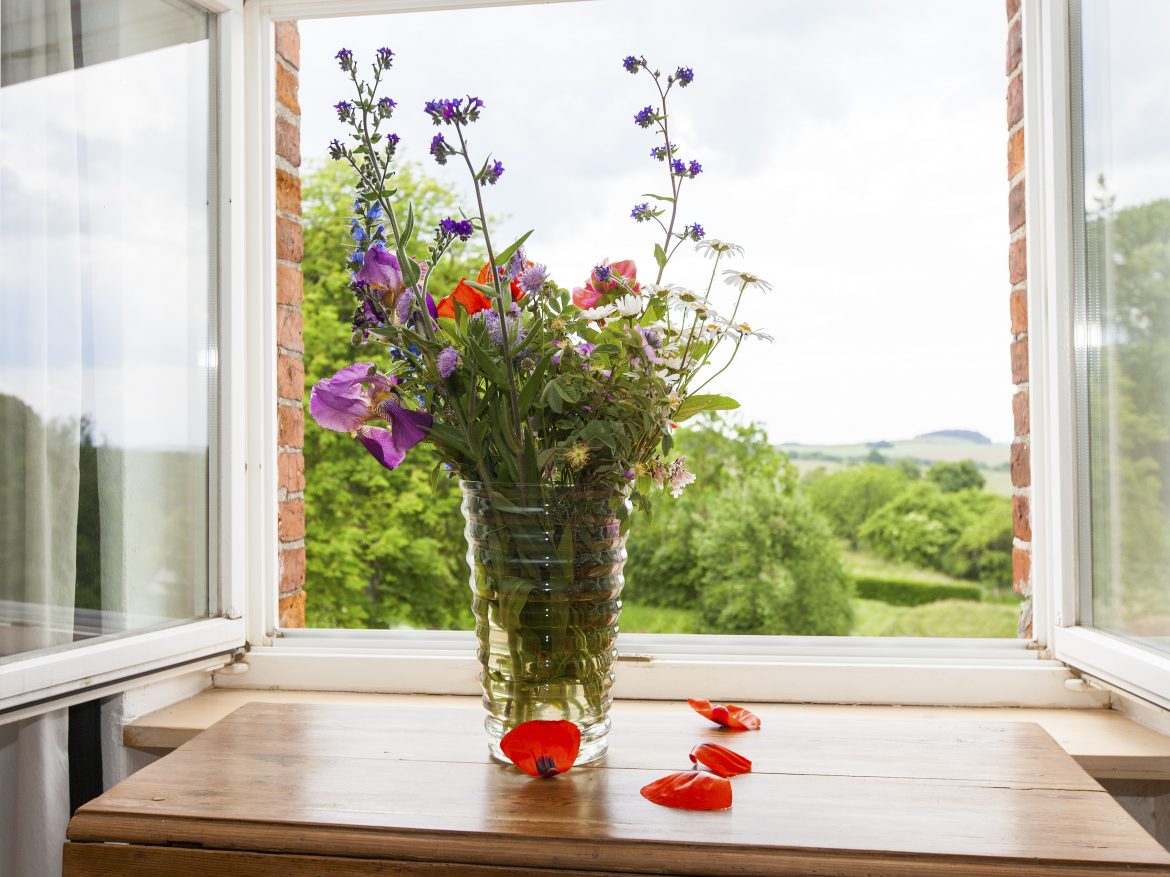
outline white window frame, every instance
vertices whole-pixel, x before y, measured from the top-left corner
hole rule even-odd
[[[278,629],[278,543],[276,530],[275,225],[273,125],[275,120],[274,23],[285,20],[516,5],[540,0],[249,0],[246,6],[247,79],[246,86],[248,205],[248,383],[250,404],[247,436],[248,654],[230,672],[216,675],[219,687],[478,695],[478,668],[471,633],[442,631],[299,631]],[[1077,680],[1051,653],[1053,594],[1038,581],[1064,567],[1047,556],[1048,534],[1034,542],[1036,636],[1033,641],[897,638],[620,635],[617,697],[676,698],[696,695],[742,699],[813,702],[1056,707],[1101,707],[1109,704],[1108,693]],[[1026,109],[1038,114],[1042,56],[1030,48],[1025,57]],[[1034,346],[1046,334],[1038,319],[1033,325],[1033,386],[1050,383]],[[1036,40],[1042,0],[1027,0],[1026,39]],[[1029,185],[1041,178],[1038,157],[1029,142]],[[1034,474],[1035,496],[1049,496],[1044,472]],[[1032,285],[1032,314],[1042,313],[1045,297]]]
[[[1025,87],[1034,104],[1026,109],[1029,290],[1031,314],[1040,314],[1047,333],[1031,339],[1033,375],[1038,364],[1045,380],[1032,386],[1033,475],[1044,475],[1033,488],[1034,537],[1048,548],[1034,559],[1033,570],[1038,580],[1054,583],[1051,609],[1044,614],[1054,656],[1080,671],[1143,699],[1170,709],[1170,657],[1082,624],[1081,597],[1089,591],[1077,554],[1083,525],[1079,500],[1075,375],[1078,357],[1085,344],[1085,327],[1077,325],[1075,304],[1076,288],[1073,187],[1081,184],[1073,178],[1074,120],[1071,116],[1074,76],[1079,76],[1070,47],[1070,3],[1066,0],[1051,3],[1026,0],[1023,10],[1037,26],[1025,29],[1024,55],[1043,59],[1032,91]]]
[[[209,600],[212,617],[152,630],[75,643],[54,651],[37,652],[0,663],[0,723],[53,709],[84,696],[111,694],[179,665],[204,666],[207,657],[227,654],[246,645],[243,611],[246,600],[244,539],[238,538],[244,523],[245,406],[244,402],[245,300],[244,182],[245,102],[237,85],[244,80],[244,0],[191,0],[214,15],[211,43],[215,50],[216,146],[212,160],[217,178],[217,203],[211,227],[218,244],[214,263],[218,277],[216,343],[212,448],[209,460],[210,555],[214,562],[210,567]]]

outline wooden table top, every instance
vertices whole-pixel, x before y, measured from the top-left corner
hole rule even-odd
[[[636,704],[616,704],[610,753],[601,761],[550,780],[534,780],[488,758],[479,708],[387,707],[251,703],[80,809],[70,825],[65,875],[76,877],[118,872],[129,877],[154,873],[185,874],[505,875],[548,874],[803,875],[1031,875],[1170,874],[1170,856],[1036,724],[883,720],[767,719],[761,732],[722,732],[679,703],[677,710],[639,711]],[[689,769],[689,749],[702,740],[722,742],[754,761],[753,773],[733,779],[734,805],[730,811],[694,813],[657,807],[639,796],[641,786],[672,771]]]

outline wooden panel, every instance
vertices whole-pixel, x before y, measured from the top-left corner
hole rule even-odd
[[[176,843],[250,852],[455,862],[464,864],[671,874],[912,874],[911,861],[972,865],[977,873],[1042,874],[1108,873],[1121,866],[1148,865],[1148,873],[1170,874],[1170,856],[1036,726],[1020,724],[794,719],[767,722],[764,732],[732,734],[715,729],[681,704],[660,711],[623,711],[617,718],[611,753],[602,763],[550,780],[532,780],[486,757],[479,710],[251,704],[81,809],[69,827],[71,840],[152,845]],[[720,813],[689,813],[654,807],[639,796],[639,787],[671,770],[688,768],[687,752],[701,739],[718,739],[754,759],[755,772],[734,780],[735,807]]]
[[[835,721],[857,719],[904,719],[927,723],[937,721],[970,721],[1000,723],[1038,723],[1094,778],[1170,779],[1170,739],[1112,710],[1001,708],[903,707],[814,704],[767,704],[757,708],[771,727],[791,718],[823,718]],[[175,749],[248,702],[337,704],[407,707],[422,704],[429,710],[470,707],[478,709],[478,698],[335,692],[270,691],[231,689],[210,689],[190,699],[136,719],[124,729],[124,745],[149,750]],[[670,702],[625,702],[616,703],[614,713],[619,719],[628,713],[672,712],[678,707]]]

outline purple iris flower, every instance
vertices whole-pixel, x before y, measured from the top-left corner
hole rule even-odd
[[[359,362],[341,369],[331,378],[321,380],[311,389],[310,414],[319,425],[332,431],[353,433],[367,450],[386,468],[394,469],[403,461],[406,453],[424,438],[432,423],[431,415],[424,411],[414,411],[403,407],[400,394],[393,379],[377,373],[373,362]],[[370,420],[386,419],[390,428],[369,425]]]
[[[362,268],[355,274],[354,281],[367,283],[370,288],[385,293],[396,295],[403,289],[403,281],[401,269],[396,255],[388,251],[380,244],[375,243],[367,250]]]

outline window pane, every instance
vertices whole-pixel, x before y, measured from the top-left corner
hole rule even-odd
[[[702,392],[727,392],[743,404],[719,429],[703,429],[700,417],[683,423],[677,445],[699,477],[676,502],[663,496],[651,522],[638,517],[631,526],[621,629],[631,632],[1015,637],[1020,599],[1012,590],[1011,441],[1013,428],[1005,230],[1003,8],[980,0],[936,4],[896,0],[722,0],[599,0],[588,2],[302,22],[300,75],[305,197],[304,369],[310,385],[355,360],[392,365],[384,348],[350,346],[354,300],[344,262],[352,199],[345,163],[328,161],[329,140],[349,142],[334,105],[353,96],[334,54],[348,47],[363,71],[383,44],[397,53],[381,91],[399,103],[384,130],[400,135],[399,154],[413,164],[394,181],[400,193],[412,193],[419,229],[476,208],[458,159],[438,167],[427,151],[436,128],[421,110],[426,99],[477,94],[487,105],[469,134],[477,163],[490,151],[508,171],[485,195],[499,247],[534,227],[526,252],[566,288],[578,287],[601,258],[636,260],[640,279],[655,279],[654,244],[664,237],[654,222],[634,223],[630,208],[669,186],[665,165],[649,157],[659,140],[633,122],[637,112],[658,99],[647,78],[622,71],[622,56],[641,53],[665,73],[693,66],[695,83],[671,94],[671,137],[703,173],[683,186],[681,223],[699,222],[711,236],[744,245],[744,257],[718,266],[756,272],[776,286],[748,297],[737,317],[777,337],[774,344],[746,341],[736,362]],[[395,472],[383,471],[350,435],[325,431],[307,418],[305,429],[306,621],[310,627],[468,627],[471,621],[458,486],[443,480],[436,496],[428,483],[434,461],[418,447]],[[474,281],[485,255],[475,238],[435,270],[430,289],[445,296],[463,275]],[[664,279],[704,292],[713,263],[684,245]],[[720,276],[711,295],[726,317],[735,306]],[[484,62],[484,43],[516,45]],[[442,30],[445,52],[432,51],[435,28]]]
[[[1162,0],[1083,0],[1080,26],[1083,105],[1083,178],[1080,190],[1083,220],[1083,391],[1086,415],[1085,470],[1089,491],[1090,592],[1082,607],[1082,623],[1139,639],[1154,648],[1170,651],[1170,115],[1166,111],[1166,96],[1170,91],[1170,56],[1165,52],[1164,35],[1170,32],[1170,10]]]
[[[207,13],[173,0],[110,0],[100,3],[0,0],[0,486],[0,660],[93,637],[149,628],[208,614],[208,533],[210,225],[211,22]]]

